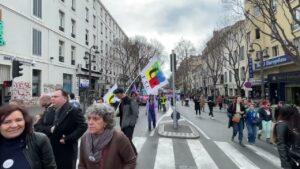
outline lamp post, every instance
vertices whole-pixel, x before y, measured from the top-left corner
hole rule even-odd
[[[263,51],[261,45],[257,43],[253,42],[250,45],[250,47],[249,52],[252,53],[256,50],[253,49],[253,45],[257,45],[259,48],[259,54],[260,68],[260,72],[261,88],[261,93],[262,99],[265,99],[265,91],[264,76],[264,66],[263,55]]]
[[[89,85],[86,91],[85,98],[85,102],[83,103],[86,103],[86,99],[87,93],[90,97],[90,92],[92,88],[91,87],[91,65],[92,61],[94,63],[96,62],[93,57],[93,61],[92,59],[92,55],[99,54],[100,52],[98,50],[98,46],[93,45],[93,46],[90,47],[89,52],[85,52],[84,61],[85,59],[88,63],[88,73]],[[91,104],[91,100],[89,96],[88,103]],[[84,106],[85,108],[85,105]]]
[[[170,56],[172,75],[172,80],[173,96],[173,128],[176,129],[178,128],[177,114],[176,107],[176,100],[175,89],[176,91],[175,86],[175,80],[176,64],[176,55],[174,51],[175,50],[172,50],[172,54]]]

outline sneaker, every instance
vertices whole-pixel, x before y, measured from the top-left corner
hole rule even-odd
[[[214,120],[214,117],[211,117],[212,120]]]

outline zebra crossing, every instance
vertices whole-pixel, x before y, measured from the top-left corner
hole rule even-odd
[[[194,139],[190,139],[184,140],[187,146],[190,153],[193,159],[194,163],[189,166],[183,167],[177,167],[181,164],[175,160],[177,160],[175,150],[177,147],[174,146],[174,139],[170,138],[164,138],[160,137],[155,140],[156,148],[156,150],[152,149],[151,151],[155,151],[155,157],[153,162],[153,166],[147,166],[146,168],[161,169],[189,168],[204,169],[224,169],[228,168],[232,169],[236,168],[241,169],[266,169],[270,168],[279,169],[280,167],[280,160],[277,156],[258,147],[254,145],[248,145],[244,148],[240,148],[231,143],[218,141],[211,141],[210,144],[213,144],[215,148],[219,149],[221,153],[217,153],[213,154],[211,149],[206,145],[207,143],[204,144],[202,140]],[[143,146],[147,143],[147,137],[134,137],[133,142],[138,150],[139,156],[141,156],[145,153],[145,155],[150,155],[149,150],[143,150]],[[259,160],[264,160],[265,164],[269,164],[262,167],[262,164],[257,165],[257,161],[250,158],[248,156],[244,151],[245,149],[250,152],[255,154]],[[146,166],[139,166],[143,162],[140,157],[138,158],[138,169],[142,168],[145,169]],[[223,166],[222,163],[229,163]],[[233,167],[228,167],[231,163]],[[229,159],[232,162],[228,162]]]

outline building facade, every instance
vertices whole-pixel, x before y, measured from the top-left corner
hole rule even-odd
[[[21,98],[30,103],[34,104],[39,96],[44,93],[50,93],[56,88],[62,88],[68,92],[82,97],[88,85],[92,91],[100,93],[116,82],[120,73],[118,66],[119,62],[110,55],[110,47],[114,39],[122,39],[127,38],[124,32],[99,0],[56,0],[52,1],[32,0],[25,0],[21,1],[11,0],[5,0],[0,2],[0,9],[2,13],[1,20],[3,24],[3,37],[5,44],[0,45],[0,85],[5,81],[14,80],[11,87],[1,85],[0,90],[0,104],[6,102],[8,97],[15,98]],[[22,76],[12,79],[12,60],[19,60],[23,65]],[[89,75],[89,66],[91,67]]]

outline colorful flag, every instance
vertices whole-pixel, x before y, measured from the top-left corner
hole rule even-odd
[[[157,57],[154,57],[142,71],[141,74],[142,82],[147,93],[148,94],[152,94],[157,95],[158,93],[158,89],[168,84],[168,81],[161,69],[160,62]]]
[[[109,104],[113,103],[118,99],[116,98],[115,97],[115,96],[113,92],[116,88],[117,90],[117,85],[115,84],[112,88],[108,90],[108,91],[104,96],[103,98],[104,102],[104,103],[108,103]]]

